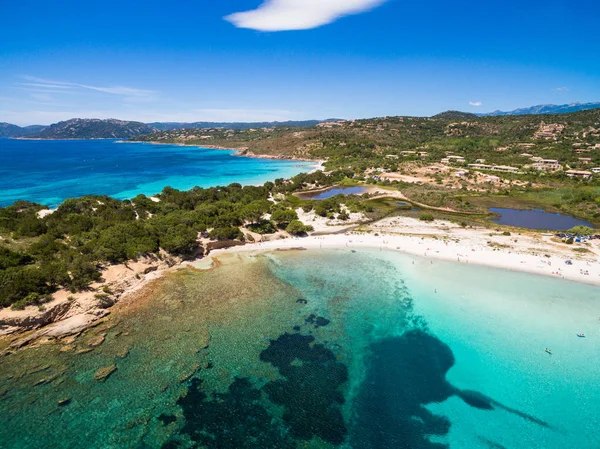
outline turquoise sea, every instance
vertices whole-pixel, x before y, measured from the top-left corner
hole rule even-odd
[[[206,187],[225,185],[236,182],[246,185],[262,184],[277,178],[288,178],[302,172],[309,172],[315,164],[297,161],[259,159],[235,156],[235,151],[210,149],[195,147],[122,142],[115,140],[58,140],[50,141],[7,139],[0,139],[0,206],[6,206],[17,200],[28,200],[55,207],[65,199],[90,194],[108,195],[120,199],[130,199],[141,193],[148,195],[159,193],[166,185],[181,190],[188,190],[195,186]]]
[[[4,448],[244,448],[569,449],[600,448],[600,305],[597,287],[520,273],[432,260],[387,251],[342,249],[322,251],[290,251],[256,255],[227,255],[211,270],[182,269],[151,285],[136,301],[118,306],[105,321],[72,341],[53,341],[3,357],[0,361],[0,445]],[[114,364],[115,370],[103,383],[93,379],[96,370]],[[106,341],[91,350],[87,340],[100,334]]]

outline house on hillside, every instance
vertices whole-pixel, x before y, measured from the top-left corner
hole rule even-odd
[[[590,171],[573,170],[569,170],[565,172],[567,176],[571,178],[590,179],[592,175],[592,172]]]
[[[543,159],[532,165],[532,167],[538,170],[544,171],[548,171],[552,172],[563,169],[562,165],[560,164],[558,160],[548,159]]]

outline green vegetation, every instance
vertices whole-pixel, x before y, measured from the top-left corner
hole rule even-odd
[[[262,234],[271,234],[282,228],[294,235],[302,235],[313,230],[300,222],[294,208],[302,206],[309,208],[317,207],[325,215],[340,214],[342,196],[325,202],[300,200],[288,194],[299,189],[316,186],[325,187],[345,178],[343,171],[328,175],[317,172],[312,174],[302,174],[288,180],[279,179],[259,187],[245,186],[235,183],[228,186],[205,189],[197,188],[184,192],[167,187],[154,199],[139,195],[131,200],[119,201],[106,196],[90,196],[66,200],[53,213],[40,218],[37,213],[45,207],[30,202],[20,201],[0,210],[0,307],[12,306],[18,308],[45,302],[54,291],[62,287],[74,293],[100,280],[103,266],[125,262],[143,257],[162,258],[171,256],[192,257],[204,251],[199,244],[199,236],[215,240],[245,240],[243,228]],[[354,210],[366,209],[359,198],[347,200]],[[276,203],[269,200],[272,195],[281,199]]]
[[[348,220],[351,213],[364,213],[368,219],[376,219],[399,213],[426,221],[449,218],[464,227],[484,222],[489,216],[488,207],[541,208],[586,219],[593,223],[600,223],[600,175],[592,174],[583,178],[567,177],[567,169],[585,170],[600,166],[600,110],[589,110],[570,114],[484,117],[450,111],[431,118],[391,117],[320,124],[311,128],[280,127],[276,128],[230,129],[217,128],[159,131],[136,140],[236,148],[242,153],[324,160],[327,173],[319,172],[276,180],[259,187],[243,187],[239,184],[207,189],[195,188],[185,193],[167,187],[154,199],[139,195],[130,201],[119,201],[103,196],[91,196],[67,200],[52,214],[39,218],[38,213],[44,206],[21,201],[0,210],[0,306],[41,304],[59,287],[76,292],[101,279],[102,266],[145,257],[192,257],[200,251],[199,237],[217,240],[243,240],[251,237],[250,231],[260,234],[271,234],[281,230],[300,236],[312,229],[298,220],[297,208],[331,219]],[[360,185],[376,185],[401,191],[419,210],[399,205],[397,199],[381,198],[373,199],[368,195],[338,196],[320,201],[304,199],[298,192],[324,188],[334,185]],[[483,160],[488,165],[511,165],[518,173],[493,172],[495,180],[486,180],[487,170],[462,167]],[[562,167],[557,171],[537,170],[531,158],[557,159]],[[78,123],[71,128],[101,130],[105,123]],[[463,157],[465,162],[439,162],[448,156]],[[592,233],[590,229],[579,229],[578,234]]]
[[[287,232],[293,235],[303,235],[313,230],[312,226],[308,225],[304,225],[301,221],[297,220],[292,220],[288,225],[286,228],[286,232]]]

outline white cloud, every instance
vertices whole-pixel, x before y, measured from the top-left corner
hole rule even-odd
[[[569,92],[569,89],[566,87],[559,87],[559,88],[552,89],[559,94],[561,94]]]
[[[78,90],[90,90],[115,95],[123,96],[126,100],[139,99],[149,99],[154,97],[157,93],[156,91],[120,86],[109,86],[107,87],[52,80],[30,76],[24,76],[23,78],[30,82],[20,83],[19,89],[45,93],[71,93]]]
[[[480,101],[476,101],[474,102],[469,102],[469,106],[470,105],[474,107],[477,107],[482,106],[482,102]]]
[[[273,31],[304,30],[319,27],[330,23],[344,16],[364,12],[382,4],[388,0],[265,0],[256,10],[234,13],[224,18],[239,28],[247,28],[262,31]]]

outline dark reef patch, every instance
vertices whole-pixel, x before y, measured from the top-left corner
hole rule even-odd
[[[304,305],[305,305],[309,302],[306,299],[300,298],[296,300],[296,303]]]
[[[286,429],[276,424],[272,417],[260,402],[261,396],[260,390],[254,388],[248,379],[242,378],[236,378],[229,388],[228,392],[223,394],[215,393],[210,399],[201,389],[202,381],[196,378],[191,381],[187,394],[178,400],[177,404],[182,407],[186,422],[181,432],[188,435],[190,439],[203,447],[224,449],[253,448],[260,449],[264,448],[283,449],[296,447],[286,434]]]
[[[297,439],[308,440],[316,436],[327,442],[338,445],[344,442],[347,431],[340,407],[345,402],[340,388],[348,379],[347,367],[336,359],[334,353],[321,344],[315,343],[315,337],[286,333],[271,342],[270,346],[261,353],[260,359],[275,366],[285,378],[267,383],[263,388],[272,402],[284,406],[283,420],[289,425],[291,434]]]
[[[505,406],[479,392],[457,389],[446,380],[446,373],[456,363],[452,352],[445,343],[421,330],[411,330],[399,337],[388,338],[372,344],[366,378],[361,387],[355,407],[358,413],[352,431],[351,442],[353,446],[368,449],[393,447],[399,449],[440,449],[449,448],[446,444],[433,442],[428,438],[433,435],[443,436],[448,434],[451,424],[446,417],[434,415],[424,406],[430,403],[440,403],[455,395],[472,407],[484,410],[492,410],[499,407],[542,426],[548,426],[548,424],[532,416]]]
[[[162,413],[164,414],[159,415],[158,418],[164,425],[167,425],[177,420],[175,416],[173,415],[169,415]]]
[[[329,323],[330,325],[330,320],[327,319],[323,317],[318,316],[314,314],[310,314],[305,320],[305,324],[313,324],[315,328],[327,326]]]

